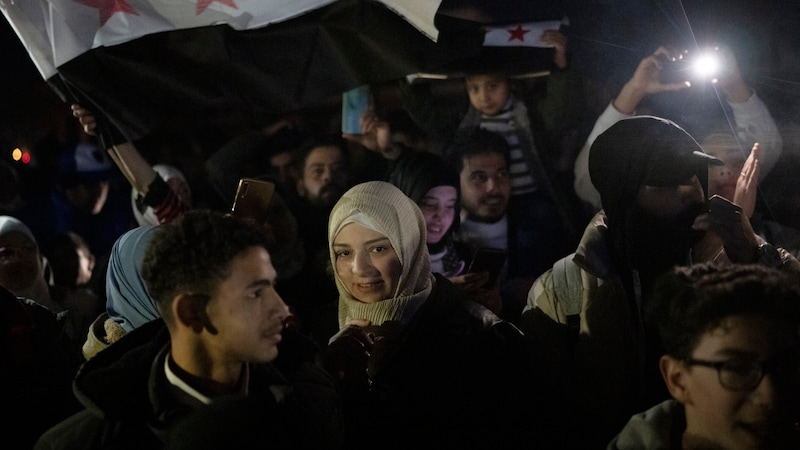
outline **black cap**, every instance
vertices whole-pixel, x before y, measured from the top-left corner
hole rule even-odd
[[[693,175],[698,175],[705,190],[707,181],[707,173],[708,165],[723,165],[722,161],[704,152],[696,140],[682,128],[670,120],[652,116],[642,115],[621,120],[597,137],[590,150],[589,163],[589,171],[592,182],[600,194],[603,207],[611,217],[615,210],[632,206],[642,185],[659,186],[675,186],[685,181]]]

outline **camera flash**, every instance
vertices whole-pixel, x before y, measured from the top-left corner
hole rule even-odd
[[[715,76],[719,68],[719,64],[718,60],[714,55],[710,55],[706,54],[699,57],[694,61],[693,68],[696,75],[703,78],[709,78]]]

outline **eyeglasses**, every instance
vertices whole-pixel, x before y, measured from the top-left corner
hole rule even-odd
[[[36,249],[36,247],[32,245],[26,245],[19,247],[11,247],[13,246],[0,247],[0,263],[5,264],[18,261],[23,258],[32,254]]]
[[[775,374],[783,378],[793,375],[797,378],[798,372],[798,363],[789,359],[784,359],[778,362],[774,361],[763,362],[738,360],[712,361],[694,359],[690,358],[684,361],[687,366],[701,366],[717,370],[719,383],[726,389],[734,391],[750,391],[755,389],[767,373]]]

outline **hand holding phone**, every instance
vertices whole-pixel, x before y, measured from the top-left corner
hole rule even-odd
[[[507,251],[502,249],[483,247],[476,249],[469,267],[466,273],[489,272],[489,279],[485,286],[493,286],[495,285],[500,272],[505,264],[507,256]]]
[[[715,193],[709,200],[709,219],[714,223],[726,225],[732,225],[741,223],[742,208],[729,200]]]
[[[231,210],[231,215],[252,221],[257,224],[261,225],[267,222],[269,209],[275,189],[275,183],[271,181],[248,178],[241,178],[239,183],[234,201]]]

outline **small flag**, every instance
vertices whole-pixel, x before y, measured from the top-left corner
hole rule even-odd
[[[542,42],[541,37],[542,33],[546,30],[558,30],[566,21],[566,19],[561,21],[549,21],[509,24],[503,26],[489,27],[486,32],[483,44],[486,47],[510,47],[514,46],[533,47],[552,47],[552,45]]]

